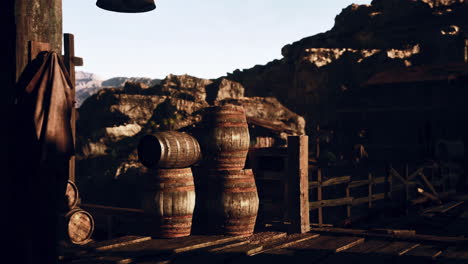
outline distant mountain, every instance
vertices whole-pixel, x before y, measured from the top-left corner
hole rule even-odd
[[[153,86],[158,84],[162,81],[159,79],[153,79],[145,77],[116,77],[104,80],[99,76],[95,74],[79,71],[77,71],[75,75],[76,94],[77,104],[79,108],[86,99],[100,90],[104,88],[116,88],[123,87],[127,81],[132,82],[140,82],[149,86]]]

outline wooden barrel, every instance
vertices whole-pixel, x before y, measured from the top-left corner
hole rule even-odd
[[[259,208],[259,200],[257,190],[253,173],[251,169],[247,169],[243,170],[233,170],[211,171],[209,177],[213,179],[218,178],[220,184],[218,194],[216,208],[212,208],[220,215],[221,223],[220,223],[224,234],[229,235],[250,235],[253,233]]]
[[[74,244],[82,245],[88,243],[94,230],[94,222],[93,218],[90,213],[80,208],[75,208],[67,213],[61,220],[64,220],[66,235],[66,240]]]
[[[235,169],[239,170],[244,168],[250,143],[250,139],[246,117],[244,108],[242,106],[228,105],[207,108],[203,118],[203,122],[207,132],[204,138],[202,147],[206,164],[218,170]]]
[[[195,204],[195,190],[193,177],[191,168],[184,168],[180,169],[154,169],[149,171],[148,176],[150,180],[147,188],[143,195],[143,209],[154,216],[155,220],[155,225],[153,229],[157,236],[164,238],[171,238],[189,236],[191,232],[192,220]]]
[[[184,168],[193,165],[201,159],[201,152],[199,142],[193,137],[187,133],[172,131],[167,131],[165,132],[159,132],[149,135],[144,136],[140,141],[137,149],[139,159],[143,165],[150,168],[154,167],[163,168]]]
[[[79,201],[79,195],[77,186],[71,181],[68,181],[65,195],[67,199],[68,207],[71,209],[75,208],[77,205]]]

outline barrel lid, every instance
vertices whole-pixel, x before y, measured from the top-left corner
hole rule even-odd
[[[78,208],[69,212],[67,215],[69,217],[68,228],[68,235],[71,242],[75,244],[84,244],[89,241],[94,230],[94,221],[91,215],[86,211]]]
[[[245,113],[245,110],[243,106],[242,105],[238,105],[228,104],[227,105],[215,106],[213,106],[205,108],[206,113],[214,113],[220,111],[237,111],[243,113]]]
[[[150,168],[155,166],[159,161],[161,157],[162,153],[162,148],[160,143],[158,139],[155,135],[145,135],[140,141],[138,146],[137,149],[138,154],[138,158],[143,165]]]

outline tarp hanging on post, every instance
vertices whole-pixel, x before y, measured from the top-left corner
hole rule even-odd
[[[53,157],[68,157],[74,154],[73,137],[71,127],[71,112],[73,108],[74,100],[71,89],[72,85],[64,64],[58,54],[54,52],[43,53],[38,63],[42,62],[38,70],[26,85],[26,83],[20,84],[17,105],[23,122],[33,121],[36,138],[40,145],[40,160],[46,160],[50,154]]]

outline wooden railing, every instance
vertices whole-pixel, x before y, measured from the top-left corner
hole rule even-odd
[[[269,210],[275,209],[283,213],[282,221],[291,223],[291,227],[294,232],[304,232],[311,223],[320,227],[330,225],[323,213],[324,208],[343,206],[345,211],[343,220],[357,218],[362,216],[354,212],[353,208],[359,207],[362,214],[362,206],[367,204],[368,211],[379,208],[379,201],[383,201],[384,206],[400,201],[402,208],[408,208],[415,197],[410,194],[416,191],[416,180],[424,184],[424,195],[436,200],[439,194],[425,174],[427,170],[433,170],[439,167],[435,164],[424,164],[413,167],[411,173],[408,165],[404,166],[403,172],[390,164],[367,164],[367,168],[360,168],[361,174],[354,178],[349,175],[323,175],[327,168],[335,167],[317,162],[316,157],[309,157],[308,142],[308,136],[294,136],[288,138],[288,148],[255,150],[250,152],[250,163],[256,174],[257,184],[261,195],[260,200],[264,211],[259,211],[259,216]],[[343,188],[343,195],[335,198],[322,199],[325,190],[332,186],[336,188]],[[283,201],[269,200],[269,195],[279,196],[276,192],[282,192]],[[277,188],[269,193],[264,185],[275,185]],[[385,172],[373,171],[372,167],[385,167]],[[317,211],[317,217],[309,217],[309,211]],[[361,191],[360,196],[352,192],[358,187]],[[314,151],[314,156],[320,153],[319,147]],[[269,170],[268,166],[276,166],[275,170]],[[367,192],[361,189],[367,185]],[[261,158],[265,159],[262,166]],[[314,194],[309,196],[309,191]],[[277,163],[282,163],[281,167]]]

